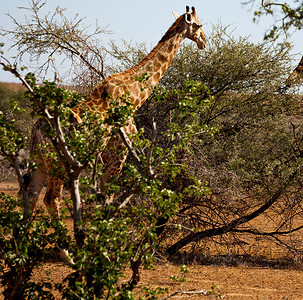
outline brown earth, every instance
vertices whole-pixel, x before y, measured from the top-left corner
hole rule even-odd
[[[168,299],[188,299],[193,300],[206,298],[201,294],[196,292],[210,290],[213,284],[217,286],[215,290],[221,294],[226,299],[231,299],[235,300],[240,299],[285,299],[303,299],[303,267],[292,268],[288,266],[284,268],[279,267],[249,266],[250,264],[240,263],[235,266],[228,266],[223,263],[211,265],[209,261],[207,265],[197,263],[198,257],[193,264],[188,265],[189,273],[185,275],[186,279],[185,283],[180,283],[172,281],[169,276],[176,275],[180,275],[178,264],[184,264],[184,258],[180,259],[175,259],[175,265],[164,260],[154,263],[155,270],[140,270],[141,278],[139,286],[167,287],[170,295],[178,290],[181,292]],[[59,282],[69,273],[69,269],[61,262],[58,261],[54,262],[47,262],[41,267],[37,269],[34,275],[34,279],[38,281],[44,278],[50,279],[54,282]],[[0,182],[0,191],[15,196],[18,190],[18,185],[14,182]],[[192,293],[183,293],[180,291],[191,291]],[[167,295],[159,296],[160,299]],[[264,253],[269,249],[263,249]]]

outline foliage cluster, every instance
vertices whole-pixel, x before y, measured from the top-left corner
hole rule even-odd
[[[176,161],[179,150],[188,151],[190,143],[202,134],[211,133],[213,129],[199,123],[199,116],[210,103],[207,91],[201,83],[189,82],[183,91],[171,91],[176,100],[166,111],[171,118],[159,132],[154,122],[152,139],[139,137],[142,133],[130,138],[136,142],[130,152],[138,154],[128,162],[123,175],[111,181],[109,193],[115,192],[116,196],[111,206],[104,203],[96,204],[99,199],[95,181],[102,175],[102,169],[93,177],[85,176],[81,180],[85,185],[85,191],[82,195],[87,208],[83,212],[84,222],[76,218],[77,211],[73,212],[75,224],[75,241],[61,242],[60,238],[65,231],[58,227],[51,236],[46,234],[47,226],[33,220],[33,212],[28,210],[27,188],[23,177],[19,174],[19,181],[23,197],[24,211],[16,214],[28,228],[28,233],[20,243],[34,249],[38,245],[31,242],[33,237],[40,244],[38,260],[33,261],[31,255],[20,258],[20,266],[14,268],[10,261],[4,259],[2,284],[6,285],[4,293],[7,299],[16,299],[13,297],[28,297],[34,293],[39,298],[47,294],[50,298],[52,283],[46,282],[37,285],[29,280],[32,271],[45,257],[40,250],[47,245],[53,245],[50,251],[57,247],[70,250],[73,254],[72,272],[63,283],[55,286],[65,299],[80,298],[91,299],[92,295],[98,298],[117,299],[132,299],[132,291],[139,281],[139,268],[142,264],[148,267],[151,262],[152,254],[157,244],[157,232],[160,226],[159,221],[162,217],[166,219],[175,214],[184,196],[181,192],[162,183],[168,180],[173,181],[176,176],[182,172],[187,173],[185,164]],[[103,119],[97,114],[83,113],[83,122],[78,125],[71,123],[69,107],[81,101],[82,96],[58,87],[53,83],[47,81],[38,86],[33,74],[28,74],[24,80],[32,87],[27,95],[29,103],[33,110],[32,116],[43,117],[47,125],[44,130],[50,141],[40,148],[58,168],[53,168],[56,175],[62,176],[60,165],[64,165],[65,173],[69,180],[72,202],[76,201],[73,197],[79,197],[77,187],[71,183],[78,181],[81,171],[86,169],[91,171],[108,133],[107,129],[111,127],[111,134],[117,134],[127,121],[132,111],[127,94],[117,101],[113,101],[108,117]],[[19,152],[24,145],[18,142],[23,136],[11,125],[12,119],[3,119],[1,128],[7,132],[7,139],[1,140],[1,149],[12,162]],[[20,254],[17,237],[5,231],[2,235],[4,243],[13,243],[9,236],[16,240],[17,246],[10,250],[18,262]],[[120,280],[126,266],[130,266],[133,271],[133,275],[128,284],[121,285]],[[169,92],[161,89],[154,94],[155,103],[165,103]],[[197,193],[204,194],[206,191],[198,179],[192,178],[191,185]],[[20,221],[6,224],[14,232],[20,225]],[[29,234],[34,231],[45,237],[45,243]],[[7,284],[6,279],[9,275],[13,284]],[[18,206],[13,206],[10,211],[18,211]],[[18,278],[20,282],[12,288]],[[3,211],[4,218],[8,210]],[[16,104],[15,113],[19,112]],[[146,289],[146,293],[151,294],[150,290]],[[56,150],[49,152],[50,147]],[[9,146],[13,141],[15,146]],[[199,94],[203,91],[203,97]],[[43,230],[37,230],[42,226]],[[136,205],[132,201],[133,197]]]
[[[14,98],[16,101],[20,101],[21,102],[21,106],[25,108],[23,104],[22,106],[22,102],[23,100],[21,95],[22,95],[24,91],[21,85],[20,84],[16,84],[15,86],[10,85],[12,84],[2,82],[1,84],[0,82],[0,100],[1,98],[0,107],[1,111],[6,112],[8,108],[8,104],[10,99]]]
[[[3,293],[5,299],[54,299],[51,291],[52,287],[52,283],[42,281],[37,283],[31,280],[31,276],[34,269],[46,261],[49,254],[57,246],[65,247],[69,244],[66,226],[61,221],[55,222],[51,222],[49,217],[34,214],[29,218],[25,218],[21,208],[23,204],[22,201],[1,193],[0,227],[1,225],[0,242],[1,263],[0,268],[1,273],[0,278],[3,287],[5,287]]]

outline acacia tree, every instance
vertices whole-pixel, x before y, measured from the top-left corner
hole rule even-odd
[[[206,50],[200,53],[190,45],[183,45],[177,54],[170,68],[159,84],[168,88],[181,88],[188,78],[201,81],[209,88],[209,104],[198,121],[213,127],[218,126],[218,131],[211,139],[201,136],[198,143],[191,144],[192,152],[190,156],[180,153],[180,159],[186,161],[190,174],[194,174],[203,182],[207,182],[211,194],[196,197],[192,195],[185,198],[175,217],[160,220],[167,227],[162,232],[162,238],[168,237],[168,245],[164,251],[174,254],[190,243],[195,250],[200,245],[207,244],[210,240],[227,245],[242,240],[243,233],[249,233],[257,239],[260,236],[275,240],[279,245],[284,246],[297,254],[302,253],[302,248],[295,242],[285,243],[284,236],[293,236],[302,229],[299,218],[302,208],[300,175],[302,171],[300,145],[301,137],[300,132],[302,116],[299,108],[302,103],[302,98],[293,94],[295,90],[291,89],[284,93],[285,80],[291,71],[289,48],[287,43],[276,45],[269,42],[254,44],[244,37],[236,38],[230,33],[228,27],[216,26],[210,36]],[[139,112],[135,121],[145,127],[145,133],[152,134],[152,128],[146,121],[145,113],[155,115],[158,121],[162,119],[165,127],[166,119],[162,109],[157,118],[157,109],[147,103]],[[259,217],[276,221],[271,229],[255,227],[254,222]],[[115,53],[127,62],[136,59],[137,55],[115,48]],[[181,175],[176,181],[168,184],[177,186],[181,191],[191,179]],[[173,224],[183,224],[183,236],[180,240],[180,233],[174,230]],[[163,104],[167,109],[175,101],[173,97],[169,103]],[[296,122],[291,126],[293,117]],[[299,226],[293,226],[294,220]],[[288,209],[291,201],[292,210]],[[158,130],[163,123],[159,122]]]
[[[106,51],[104,47],[101,43],[102,39],[102,35],[109,32],[104,28],[101,28],[96,24],[95,28],[84,25],[84,18],[81,18],[77,15],[69,20],[65,15],[65,10],[59,6],[53,11],[43,15],[43,9],[47,6],[47,2],[40,0],[31,0],[28,7],[18,7],[28,15],[24,20],[20,21],[13,16],[9,14],[8,15],[14,25],[12,30],[1,28],[0,34],[10,40],[11,44],[10,48],[17,49],[17,54],[14,60],[20,64],[26,55],[30,62],[37,66],[35,72],[41,79],[49,78],[52,74],[56,82],[64,81],[67,85],[70,77],[81,69],[81,73],[85,75],[86,79],[82,78],[83,85],[86,85],[85,92],[92,88],[94,83],[103,79],[107,76],[108,70],[105,63],[106,57]]]
[[[285,242],[278,237],[303,229],[300,225],[294,227],[293,222],[302,211],[300,193],[302,168],[299,148],[296,145],[296,139],[294,133],[289,130],[292,116],[296,115],[296,127],[300,126],[302,115],[296,110],[303,100],[299,97],[279,93],[290,71],[288,52],[287,48],[273,47],[268,55],[268,44],[253,45],[244,40],[234,41],[230,37],[225,40],[218,39],[214,34],[215,40],[209,42],[209,48],[202,54],[196,65],[189,59],[189,73],[192,77],[196,76],[208,86],[214,99],[204,117],[207,124],[220,124],[218,133],[212,141],[205,140],[193,150],[202,161],[201,169],[194,168],[204,180],[208,182],[213,196],[209,196],[194,202],[193,207],[181,213],[177,223],[183,220],[185,227],[195,229],[166,249],[170,253],[175,253],[189,243],[194,244],[210,237],[220,236],[230,243],[230,239],[241,240],[241,232],[249,232],[253,235],[273,237],[281,246]],[[261,215],[276,219],[274,229],[256,228],[251,221]],[[291,242],[286,246],[301,253],[303,249]],[[171,76],[166,80],[173,80],[177,71],[171,70]],[[183,52],[181,58],[185,60],[196,55],[186,56]],[[292,211],[287,210],[290,200],[292,204]],[[193,159],[193,166],[198,162]],[[179,74],[186,73],[184,69]],[[227,231],[233,234],[226,235]],[[197,232],[197,227],[202,229]]]

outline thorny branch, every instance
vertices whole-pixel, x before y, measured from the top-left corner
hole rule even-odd
[[[239,217],[227,224],[220,227],[213,228],[204,230],[204,231],[192,233],[183,238],[171,246],[167,249],[167,253],[172,254],[176,253],[179,250],[189,243],[200,240],[203,238],[212,236],[221,235],[225,233],[230,232],[234,230],[239,226],[248,222],[252,220],[264,212],[276,202],[280,197],[284,191],[286,187],[281,187],[271,198],[270,200],[256,210],[246,215]]]
[[[303,4],[298,1],[294,1],[291,5],[286,2],[283,3],[266,0],[260,0],[260,6],[259,10],[255,11],[253,14],[259,18],[264,13],[268,15],[279,16],[275,21],[270,30],[268,34],[265,34],[264,38],[275,38],[279,36],[279,32],[283,31],[287,37],[290,29],[291,28],[299,30],[302,30],[303,26],[303,11],[302,13]],[[251,1],[242,2],[243,5],[251,4],[252,8],[257,0],[249,0]],[[273,7],[280,7],[280,12],[274,11]],[[276,23],[281,22],[281,25],[277,26]],[[296,2],[300,3],[296,6],[294,6]],[[253,19],[256,21],[256,18]]]
[[[83,19],[79,19],[77,14],[70,22],[63,14],[64,9],[57,7],[53,15],[48,14],[43,18],[40,17],[40,10],[45,4],[38,0],[32,0],[30,8],[22,7],[18,7],[32,12],[32,21],[27,20],[25,25],[18,22],[15,18],[8,14],[16,26],[15,30],[6,30],[1,28],[1,34],[13,35],[14,45],[11,47],[17,47],[19,51],[18,57],[21,58],[24,53],[28,52],[33,54],[31,58],[40,58],[42,54],[46,54],[50,51],[49,58],[56,52],[63,51],[70,54],[69,56],[72,61],[74,56],[79,58],[82,61],[95,73],[103,79],[105,78],[104,71],[104,59],[100,52],[100,48],[91,38],[95,35],[105,32],[105,29],[96,28],[92,34],[86,33],[87,27],[79,28],[82,23]],[[97,68],[91,63],[93,55],[100,64]]]

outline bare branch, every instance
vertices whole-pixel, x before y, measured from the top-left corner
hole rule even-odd
[[[277,230],[269,232],[262,232],[257,230],[249,229],[233,229],[230,231],[234,232],[243,233],[248,233],[261,236],[268,236],[283,235],[287,235],[301,230],[302,228],[303,230],[303,225],[289,230],[281,231]]]
[[[240,217],[234,220],[223,226],[209,229],[196,233],[192,233],[188,235],[171,246],[167,249],[167,253],[172,254],[176,253],[176,252],[189,243],[200,240],[203,238],[212,236],[221,235],[225,233],[233,231],[237,227],[252,220],[264,212],[276,202],[281,196],[285,189],[284,187],[281,187],[271,198],[270,200],[256,210],[249,214]]]
[[[64,52],[69,59],[73,62],[73,57],[77,57],[81,61],[91,70],[103,79],[105,78],[104,71],[104,60],[100,48],[103,52],[103,49],[93,37],[106,32],[105,29],[101,29],[97,25],[93,33],[88,33],[88,27],[83,26],[83,18],[79,18],[77,14],[73,19],[69,20],[64,15],[64,10],[58,6],[54,12],[48,14],[42,18],[40,10],[45,4],[38,0],[32,0],[29,7],[18,7],[21,9],[29,11],[31,18],[26,18],[25,24],[20,22],[12,16],[8,14],[16,27],[12,30],[0,29],[0,33],[7,36],[11,36],[14,43],[11,48],[16,47],[18,50],[18,57],[20,60],[25,53],[31,54],[31,59],[38,61],[42,55],[52,55],[57,52]]]
[[[164,300],[177,296],[179,294],[184,295],[188,295],[189,297],[195,295],[200,295],[209,296],[210,294],[210,292],[205,290],[193,291],[187,291],[179,290],[161,299]]]
[[[56,131],[57,134],[56,137],[58,141],[58,145],[55,140],[53,143],[59,148],[56,150],[61,150],[58,152],[63,154],[61,155],[67,160],[68,164],[75,168],[79,169],[85,167],[77,161],[70,152],[67,147],[63,132],[61,126],[59,116],[56,117],[51,119],[48,119],[48,123],[49,121],[53,126]]]
[[[120,136],[123,141],[123,142],[127,148],[130,154],[135,161],[136,165],[142,170],[143,168],[142,163],[139,157],[136,152],[133,148],[131,144],[131,142],[128,137],[126,133],[124,128],[123,127],[118,130]]]

